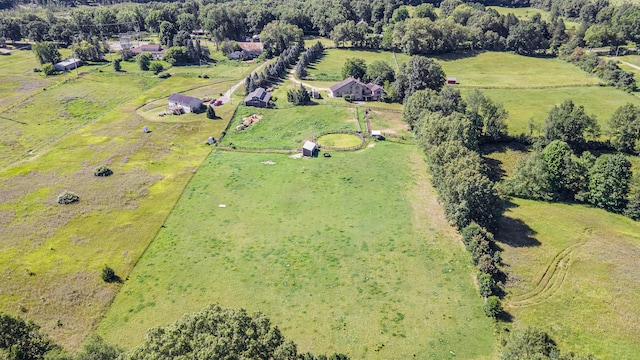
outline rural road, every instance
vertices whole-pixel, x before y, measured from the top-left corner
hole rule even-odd
[[[617,60],[626,65],[634,68],[638,70],[640,70],[640,66],[635,65],[631,63],[621,60],[618,58],[616,58]]]
[[[295,68],[289,72],[289,79],[295,83],[297,85],[302,85],[308,88],[315,88],[320,91],[320,90],[325,91],[329,91],[329,88],[317,87],[313,85],[306,83],[296,79],[294,73],[295,75]]]
[[[224,104],[230,101],[231,101],[231,97],[234,91],[244,84],[246,77],[233,86],[218,99],[222,101],[222,104]],[[253,70],[249,75],[254,75],[252,74],[256,73],[266,66],[266,65],[270,63],[272,61],[267,61],[262,64]]]

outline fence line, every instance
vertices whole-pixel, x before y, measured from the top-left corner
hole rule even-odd
[[[222,145],[215,147],[218,149],[228,151],[244,152],[251,153],[274,153],[287,154],[301,152],[301,149],[283,149],[265,148],[267,149],[261,148],[256,148],[237,146],[223,146]]]
[[[335,151],[352,151],[359,150],[365,147],[367,143],[366,139],[360,132],[356,132],[347,130],[330,130],[332,131],[327,131],[320,134],[313,138],[314,142],[317,142],[317,139],[325,135],[334,134],[347,134],[356,136],[361,139],[361,144],[350,147],[337,147],[323,146],[318,144],[319,148],[324,150]]]

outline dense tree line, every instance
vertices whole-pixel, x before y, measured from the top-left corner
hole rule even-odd
[[[245,79],[245,93],[247,94],[259,87],[266,87],[271,84],[285,78],[288,72],[288,69],[298,61],[301,49],[305,44],[301,42],[292,45],[283,52],[282,53],[275,62],[268,65],[259,74],[254,72]]]
[[[307,75],[306,69],[309,65],[314,63],[319,60],[322,55],[324,51],[324,47],[320,41],[319,41],[304,51],[301,56],[300,60],[296,66],[295,75],[300,79],[305,79]]]
[[[503,203],[481,155],[477,152],[481,143],[500,141],[506,137],[506,125],[504,124],[507,114],[501,104],[496,104],[478,90],[463,99],[459,91],[450,87],[441,90],[427,89],[415,91],[406,99],[403,111],[403,118],[415,131],[418,141],[427,155],[432,182],[438,193],[447,218],[462,234],[462,240],[473,261],[478,270],[477,279],[479,292],[485,299],[484,310],[487,316],[498,317],[502,311],[498,295],[500,290],[497,284],[501,277],[501,258],[499,248],[495,243],[492,232],[497,229],[497,223],[503,212]]]

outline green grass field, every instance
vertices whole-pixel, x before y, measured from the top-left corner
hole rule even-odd
[[[232,145],[241,148],[264,149],[300,149],[306,139],[310,139],[314,136],[329,130],[358,130],[354,110],[347,107],[332,105],[311,105],[309,106],[299,106],[280,109],[263,109],[251,107],[240,106],[224,139],[222,145],[228,146]],[[260,120],[244,130],[236,130],[237,126],[247,117],[253,114],[263,116]]]
[[[143,252],[154,237],[192,175],[212,149],[204,143],[210,135],[219,138],[233,112],[230,105],[220,106],[221,121],[207,120],[204,114],[166,121],[149,121],[135,111],[155,99],[165,98],[172,92],[179,92],[209,83],[209,92],[216,89],[215,79],[206,80],[187,73],[180,73],[166,80],[144,73],[129,72],[116,74],[108,66],[102,72],[94,71],[34,94],[28,101],[19,100],[0,120],[2,135],[2,163],[0,169],[0,273],[3,283],[0,287],[0,311],[20,315],[37,323],[58,342],[76,350],[104,314],[120,286],[116,284],[105,284],[99,277],[104,265],[110,265],[120,277],[126,278]],[[78,204],[63,206],[56,204],[56,196],[64,190],[73,191],[81,197]],[[110,178],[95,178],[92,170],[99,165],[107,165],[115,172]],[[141,130],[144,125],[150,125],[151,133],[144,134]],[[232,75],[226,74],[221,81],[231,83]],[[235,72],[235,83],[243,78],[241,72]],[[0,73],[4,74],[4,63],[0,63]],[[17,64],[7,63],[9,67],[20,68]],[[24,72],[32,65],[25,62]]]
[[[571,64],[558,59],[531,58],[508,53],[489,52],[471,53],[466,57],[447,55],[438,58],[447,76],[455,76],[461,84],[456,86],[465,94],[473,89],[479,89],[494,101],[501,102],[509,112],[511,118],[507,121],[509,134],[529,134],[529,120],[533,118],[538,130],[534,131],[534,135],[539,134],[550,109],[566,100],[573,100],[575,104],[584,105],[587,112],[596,115],[603,130],[606,130],[606,123],[616,109],[626,103],[640,104],[640,98],[612,87],[596,86],[600,82],[598,78],[590,75]],[[496,64],[500,65],[496,71]]]
[[[499,240],[505,241],[503,256],[512,278],[507,289],[510,293],[505,303],[507,309],[515,318],[515,325],[537,326],[546,329],[562,348],[580,353],[592,353],[602,359],[634,359],[640,351],[640,304],[637,300],[640,295],[640,274],[637,267],[637,260],[640,256],[640,224],[627,218],[583,205],[554,204],[518,199],[513,199],[514,204],[505,215],[502,232]]]
[[[329,134],[321,136],[317,139],[318,143],[322,146],[333,147],[353,147],[359,145],[362,141],[357,136],[349,134]]]
[[[542,19],[548,22],[550,21],[551,16],[550,12],[539,9],[527,7],[525,8],[511,8],[495,6],[489,6],[489,8],[495,9],[499,13],[505,15],[508,13],[513,13],[518,19],[525,20],[529,20],[536,14],[540,14]],[[569,30],[574,30],[579,28],[580,24],[579,22],[573,21],[567,19],[563,19],[565,23],[565,27]]]
[[[608,121],[615,110],[626,103],[640,104],[640,99],[634,95],[609,87],[569,87],[565,88],[522,90],[498,89],[482,89],[483,93],[495,101],[502,102],[511,115],[507,123],[509,134],[529,134],[529,119],[533,118],[536,128],[534,135],[542,134],[544,122],[550,109],[566,100],[571,100],[576,104],[584,106],[587,113],[596,115],[602,130],[606,133]],[[608,138],[604,133],[603,138]]]
[[[558,59],[533,58],[504,52],[479,52],[469,54],[463,58],[459,54],[436,56],[447,76],[456,77],[461,87],[496,88],[539,88],[587,85],[595,85],[600,82],[599,78],[590,75],[573,65]]]
[[[317,87],[327,88],[342,80],[341,69],[344,62],[349,58],[360,58],[365,59],[366,63],[371,63],[378,60],[385,61],[393,68],[396,69],[396,63],[393,52],[381,51],[369,51],[346,48],[334,49],[326,49],[324,55],[319,62],[308,67],[308,77],[305,81]],[[397,63],[401,64],[409,59],[408,55],[400,53],[396,53]]]
[[[140,261],[100,325],[98,332],[110,341],[129,347],[139,344],[147,327],[171,323],[185,313],[197,310],[211,302],[263,312],[305,351],[347,353],[353,358],[379,359],[390,358],[494,358],[493,324],[481,312],[481,302],[472,283],[472,269],[468,256],[444,219],[432,189],[426,181],[426,166],[416,147],[381,142],[360,152],[335,152],[332,158],[293,159],[285,155],[213,152],[191,181],[156,239]]]

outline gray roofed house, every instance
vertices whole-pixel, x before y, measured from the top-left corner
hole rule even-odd
[[[263,88],[259,87],[252,92],[248,94],[244,101],[245,106],[249,106],[265,108],[269,106],[269,102],[271,98],[271,94]]]
[[[169,96],[168,101],[168,108],[180,108],[183,112],[188,113],[193,112],[197,112],[201,109],[202,105],[202,101],[200,99],[193,97],[176,93],[174,93]]]
[[[329,96],[334,97],[342,97],[346,95],[352,95],[354,100],[358,101],[367,100],[378,100],[383,95],[384,91],[382,87],[373,83],[365,84],[359,80],[352,77],[350,77],[330,87]]]
[[[55,70],[60,71],[66,71],[74,69],[81,66],[81,60],[77,58],[70,58],[70,59],[56,63],[54,66]]]

